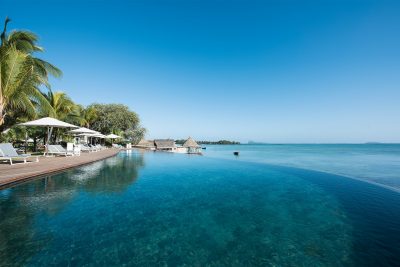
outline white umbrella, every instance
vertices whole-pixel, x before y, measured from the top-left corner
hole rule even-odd
[[[106,136],[98,132],[93,132],[95,133],[82,133],[77,135],[80,136],[85,136],[89,138],[102,138],[102,139],[106,138]]]
[[[77,136],[89,136],[89,135],[98,133],[98,132],[84,127],[80,127],[80,128],[69,131],[69,133],[73,134]],[[80,143],[80,137],[78,142]]]
[[[50,117],[47,117],[24,123],[18,124],[21,126],[32,126],[47,127],[47,136],[46,149],[46,153],[48,150],[48,142],[49,144],[51,134],[54,127],[59,128],[79,128],[79,127]]]
[[[81,134],[76,134],[76,136],[92,136],[95,134],[87,133],[79,133]]]
[[[106,136],[105,137],[105,138],[112,139],[122,138],[119,136],[114,134],[110,134]]]
[[[105,137],[105,138],[109,139],[113,139],[122,138],[119,136],[114,134],[110,134],[106,136]],[[112,143],[113,145],[113,142]]]
[[[78,134],[78,133],[80,134],[84,133],[91,134],[97,134],[98,132],[84,127],[80,127],[80,128],[69,131],[69,133]]]
[[[95,134],[89,133],[82,133],[74,135],[79,137],[79,144],[80,142],[80,137],[88,137],[86,138],[85,140],[84,138],[85,142],[89,143],[88,140],[88,138],[94,135]]]
[[[106,136],[98,132],[99,133],[94,134],[89,137],[91,137],[103,139],[107,138],[106,137]]]
[[[93,137],[102,138],[102,139],[106,138],[106,136],[100,133],[93,135]]]
[[[47,117],[32,121],[28,122],[18,124],[20,125],[23,126],[37,126],[48,127],[67,128],[79,128],[79,127],[50,117]]]

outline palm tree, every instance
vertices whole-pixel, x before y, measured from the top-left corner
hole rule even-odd
[[[43,52],[42,48],[36,45],[37,40],[37,36],[31,32],[23,31],[14,31],[7,35],[7,24],[11,21],[6,17],[3,31],[1,35],[0,54],[0,127],[4,124],[7,116],[12,113],[15,114],[22,113],[29,118],[34,118],[37,113],[37,106],[39,105],[41,110],[51,111],[51,107],[49,103],[38,88],[43,85],[48,88],[51,88],[48,80],[49,74],[55,77],[59,77],[63,74],[58,68],[43,60],[33,56],[33,52]]]
[[[80,108],[81,121],[80,125],[89,128],[98,117],[96,108],[92,106],[86,107],[88,108],[83,108],[81,105]]]
[[[50,111],[43,110],[40,114],[44,116],[48,116],[56,118],[60,120],[65,121],[71,123],[80,123],[80,119],[79,106],[75,104],[72,100],[66,93],[60,91],[53,93],[50,89],[47,94],[43,93],[43,95],[49,103],[51,107]]]
[[[51,117],[73,124],[80,124],[80,120],[81,120],[78,106],[72,100],[66,93],[60,91],[53,93],[50,89],[47,94],[41,93],[51,106],[51,110],[41,110],[39,107],[39,112],[40,116],[47,117]],[[52,141],[57,141],[60,135],[66,132],[65,129],[60,129],[58,128],[54,130],[54,140]]]

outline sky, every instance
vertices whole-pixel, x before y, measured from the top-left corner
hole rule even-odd
[[[47,50],[39,56],[59,67],[64,73],[61,79],[51,81],[53,91],[65,91],[75,102],[85,105],[92,103],[123,103],[139,114],[142,124],[148,131],[147,138],[184,138],[191,136],[198,140],[219,140],[254,141],[276,143],[347,143],[370,142],[400,142],[400,1],[339,0],[301,1],[223,1],[219,0],[143,1],[84,1],[70,0],[50,1],[0,0],[0,18],[11,17],[10,29],[25,29],[35,32],[40,37],[39,44]]]

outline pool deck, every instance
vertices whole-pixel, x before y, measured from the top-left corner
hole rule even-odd
[[[96,152],[88,153],[83,153],[79,156],[73,156],[66,157],[62,156],[52,157],[47,157],[39,156],[39,162],[22,163],[18,163],[11,165],[8,163],[0,162],[0,189],[12,186],[32,179],[41,176],[58,172],[75,167],[87,164],[107,158],[114,156],[122,150],[112,148]]]

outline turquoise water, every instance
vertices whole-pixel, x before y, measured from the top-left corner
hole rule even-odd
[[[7,266],[175,266],[396,266],[400,261],[400,194],[382,187],[331,174],[273,165],[208,157],[163,153],[122,152],[116,157],[0,191],[0,266]]]
[[[203,150],[206,156],[211,157],[233,159],[244,161],[256,162],[295,167],[327,172],[351,177],[371,182],[390,187],[396,190],[400,190],[400,144],[294,144],[284,144],[282,145],[212,145],[207,146],[207,150]],[[240,151],[240,156],[235,158],[232,156],[234,151]]]

